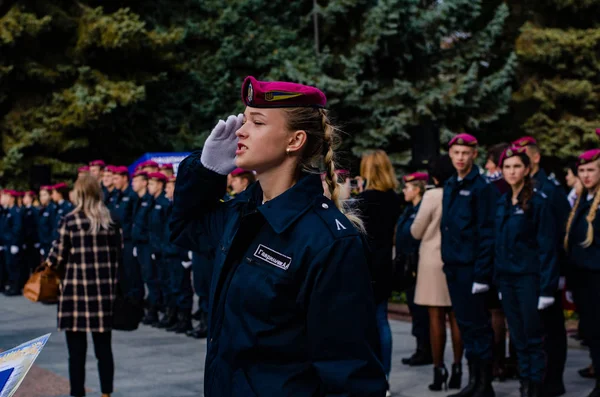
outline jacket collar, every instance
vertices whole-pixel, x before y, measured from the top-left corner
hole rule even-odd
[[[461,181],[458,181],[458,175],[456,172],[451,179],[452,184],[460,184],[466,181],[472,182],[479,174],[479,169],[474,163],[471,170]]]
[[[263,192],[260,186],[260,182],[256,182],[245,191],[238,196],[236,201],[247,204],[245,213],[251,212],[255,209],[261,213],[276,233],[280,234],[286,230],[295,221],[311,207],[317,197],[323,196],[323,187],[321,181],[320,175],[316,174],[303,173],[295,185],[280,195],[264,204],[262,204]]]
[[[536,185],[537,187],[541,187],[543,184],[548,178],[548,177],[544,169],[540,168],[538,172],[533,176],[534,181],[535,179]]]

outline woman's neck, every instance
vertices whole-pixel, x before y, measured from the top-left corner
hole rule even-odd
[[[273,199],[280,195],[293,186],[294,186],[297,181],[296,173],[295,169],[284,164],[280,167],[263,172],[257,175],[257,179],[260,183],[261,188],[263,192],[263,203],[264,203]]]
[[[522,181],[512,186],[511,185],[512,191],[512,198],[513,202],[518,200],[518,197],[524,186],[524,181]]]
[[[420,196],[415,197],[412,201],[413,206],[415,207],[419,204],[422,199],[422,196],[418,195]]]

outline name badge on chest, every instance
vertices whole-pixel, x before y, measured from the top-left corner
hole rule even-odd
[[[522,215],[524,214],[524,210],[521,208],[517,208],[514,212],[515,215]]]
[[[471,195],[471,191],[467,190],[460,190],[459,193],[461,196],[469,196]]]
[[[282,254],[272,249],[261,244],[260,243],[254,254],[254,256],[271,265],[275,266],[284,270],[287,270],[291,264],[292,258]]]

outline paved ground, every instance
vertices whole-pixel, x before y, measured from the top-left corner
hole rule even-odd
[[[113,396],[175,397],[202,396],[205,341],[199,341],[147,327],[131,333],[113,332],[113,344],[116,366],[115,392]],[[68,380],[67,353],[64,333],[57,332],[55,328],[56,307],[30,303],[22,297],[8,298],[0,294],[0,349],[7,349],[48,332],[52,332],[52,336],[18,393],[15,397],[36,397],[69,396]],[[434,393],[428,391],[427,386],[431,381],[432,367],[411,368],[401,365],[401,358],[410,354],[414,347],[414,341],[410,334],[410,323],[392,321],[394,340],[393,373],[391,377],[392,395],[400,397],[442,397],[449,393],[442,392]],[[569,397],[587,396],[593,385],[592,381],[579,378],[575,371],[588,364],[587,352],[577,348],[570,348],[565,377]],[[100,396],[97,370],[90,339],[87,364],[87,385],[90,396]],[[497,397],[518,396],[516,381],[495,383]]]

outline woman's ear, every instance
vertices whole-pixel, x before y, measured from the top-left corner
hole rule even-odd
[[[307,133],[303,130],[297,130],[292,133],[290,139],[288,143],[287,152],[291,154],[291,153],[295,153],[300,151],[305,146],[307,139]]]

